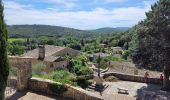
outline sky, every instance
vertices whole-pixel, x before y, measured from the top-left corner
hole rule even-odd
[[[152,5],[158,0],[3,0],[5,9],[4,12],[5,16],[5,20],[8,25],[13,25],[30,24],[28,25],[36,24],[51,25],[68,27],[73,28],[86,30],[87,29],[95,29],[105,27],[131,27],[138,23],[140,21],[144,19],[145,19],[145,12],[146,12],[150,10],[151,5]]]

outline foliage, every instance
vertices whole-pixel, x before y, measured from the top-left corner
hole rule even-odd
[[[16,45],[9,45],[8,47],[8,51],[9,51],[11,55],[20,55],[24,53],[25,49],[25,47],[24,46]]]
[[[4,100],[4,96],[5,96],[4,94],[7,83],[7,80],[9,72],[9,66],[7,54],[7,41],[8,37],[6,25],[4,21],[4,17],[3,12],[4,8],[2,2],[2,0],[0,0],[0,100]]]
[[[130,51],[129,50],[125,50],[122,56],[123,59],[127,60],[130,55]]]
[[[25,41],[25,38],[9,38],[8,41],[10,43],[17,41]]]
[[[170,1],[168,0],[160,0],[151,7],[151,11],[150,11],[147,13],[146,14],[147,18],[143,21],[138,24],[135,30],[136,32],[136,38],[133,40],[135,40],[134,51],[132,54],[133,61],[138,64],[139,64],[143,67],[158,70],[162,70],[163,68],[163,66],[165,66],[169,65],[169,63],[168,59],[170,58],[169,54],[170,42],[170,30],[169,26],[170,20]]]
[[[93,71],[89,68],[87,64],[86,65],[87,60],[86,56],[83,54],[81,55],[76,57],[72,59],[70,63],[73,65],[69,67],[71,67],[70,71],[76,74],[77,75],[88,75],[93,74]]]
[[[75,75],[66,70],[58,70],[45,74],[34,74],[35,77],[39,77],[47,79],[53,80],[57,82],[59,82],[63,84],[67,84],[76,85],[75,80],[76,82],[76,78]]]
[[[107,64],[108,60],[107,62],[106,60],[101,58],[100,64],[100,68],[105,69],[108,67],[108,62]]]
[[[88,86],[92,84],[93,83],[89,81],[84,78],[78,78],[77,81],[77,85],[84,89],[88,87]]]
[[[128,27],[116,27],[118,28],[105,27],[106,28],[102,28],[94,30],[90,30],[90,31],[103,34],[107,34],[119,32],[123,32],[128,30]]]
[[[54,83],[49,85],[49,89],[54,93],[58,95],[62,95],[63,93],[67,91],[67,87],[63,84]]]
[[[93,73],[91,69],[85,66],[75,66],[75,71],[76,75],[89,75],[93,74]]]

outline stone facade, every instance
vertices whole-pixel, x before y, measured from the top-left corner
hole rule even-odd
[[[44,72],[49,72],[59,69],[66,69],[68,64],[68,62],[66,61],[52,62],[43,61],[35,59],[32,59],[32,66],[34,67],[36,64],[41,63],[44,65]]]
[[[63,94],[61,95],[64,97],[70,98],[76,100],[105,100],[92,94],[87,91],[84,90],[80,88],[74,87],[69,85],[65,85],[67,86],[67,91]],[[31,91],[40,92],[46,93],[49,94],[55,94],[49,89],[49,85],[55,83],[57,82],[55,82],[50,80],[37,78],[31,78],[29,82],[29,88]],[[59,82],[58,84],[60,84]]]

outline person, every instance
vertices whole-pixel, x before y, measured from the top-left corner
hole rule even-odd
[[[147,71],[144,76],[145,83],[148,83],[149,73]]]
[[[161,88],[163,88],[163,80],[164,78],[162,74],[160,76],[160,80]]]

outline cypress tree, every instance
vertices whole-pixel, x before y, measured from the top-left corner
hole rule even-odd
[[[4,21],[4,17],[3,12],[4,8],[2,2],[2,0],[0,0],[0,100],[4,100],[5,96],[5,94],[4,94],[7,83],[8,76],[9,72],[9,66],[7,54],[7,38],[8,38],[6,25]]]

